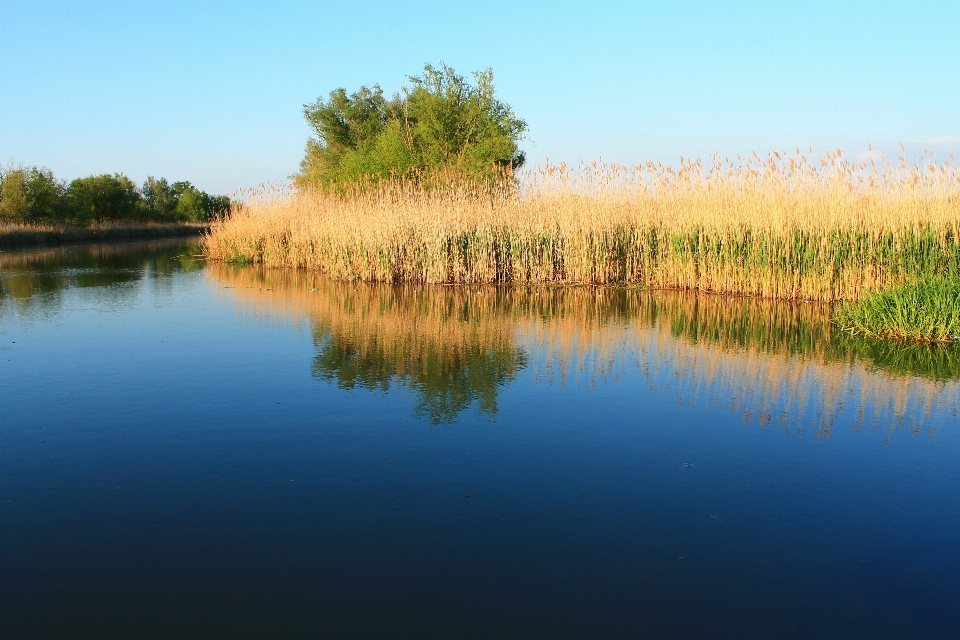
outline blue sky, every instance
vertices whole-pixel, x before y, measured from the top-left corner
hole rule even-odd
[[[0,160],[47,166],[66,179],[102,172],[124,172],[139,183],[148,175],[190,180],[209,191],[224,192],[285,178],[297,168],[308,132],[302,120],[301,106],[336,88],[378,83],[391,93],[426,63],[444,61],[462,73],[492,66],[500,97],[530,124],[530,139],[523,144],[531,163],[600,159],[631,164],[649,159],[671,163],[717,150],[726,155],[808,147],[864,152],[868,143],[890,155],[902,141],[915,150],[960,151],[960,0],[906,1],[807,1],[533,2],[515,1],[379,2],[0,1]]]

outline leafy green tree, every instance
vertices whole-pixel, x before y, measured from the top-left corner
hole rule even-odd
[[[170,183],[164,178],[148,177],[140,189],[123,174],[105,174],[76,179],[68,185],[56,179],[51,170],[34,167],[28,168],[11,165],[0,169],[0,221],[18,224],[71,222],[83,225],[94,221],[103,222],[129,220],[166,222],[170,223],[188,221],[203,222],[222,217],[230,211],[231,203],[229,197],[209,195],[186,181]]]
[[[207,214],[207,220],[210,220],[222,218],[229,213],[232,205],[231,199],[227,196],[212,196],[205,193],[205,206]]]
[[[294,180],[299,187],[340,190],[359,184],[393,178],[413,179],[425,183],[455,176],[485,183],[509,175],[524,163],[525,156],[518,146],[527,130],[527,124],[516,116],[510,107],[496,98],[493,73],[490,69],[473,73],[474,85],[442,62],[438,68],[427,64],[422,75],[408,78],[409,84],[390,99],[385,98],[380,86],[364,87],[350,95],[342,87],[330,93],[329,98],[304,107],[305,119],[316,136],[308,140],[304,158]]]
[[[73,180],[69,185],[66,192],[66,199],[73,218],[80,223],[115,221],[128,219],[149,218],[149,210],[135,184],[123,174],[103,174]]]
[[[12,168],[4,171],[0,183],[0,220],[10,223],[24,223],[29,221],[31,212],[30,204],[27,192],[27,173],[25,169],[19,168]]]
[[[179,220],[183,221],[202,222],[208,219],[207,209],[205,201],[207,194],[197,189],[188,182],[186,183],[175,183],[183,186],[179,189],[176,213]]]
[[[63,213],[65,185],[57,180],[49,169],[35,167],[27,168],[11,166],[0,172],[0,220],[17,223],[51,222],[60,219]]]
[[[62,181],[56,179],[51,170],[33,167],[31,171],[27,182],[29,198],[31,202],[32,216],[33,221],[41,221],[54,222],[62,219],[65,207],[64,199],[66,186]]]
[[[205,222],[222,217],[228,213],[231,205],[230,197],[224,196],[213,196],[197,188],[188,181],[174,183],[171,188],[177,199],[175,214],[178,221]]]
[[[142,188],[143,199],[159,219],[165,222],[204,222],[224,216],[229,212],[231,202],[228,196],[213,196],[197,188],[188,181],[178,181],[170,185],[165,178],[155,179],[149,176]]]
[[[142,196],[146,204],[155,214],[160,221],[167,222],[174,222],[177,218],[178,195],[165,178],[156,179],[150,175],[144,183],[141,189]]]

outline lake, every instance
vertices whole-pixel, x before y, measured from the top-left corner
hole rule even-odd
[[[329,282],[313,273],[206,264],[188,240],[0,253],[0,627],[4,638],[294,638],[958,638],[960,624],[960,348],[875,344],[836,335],[826,306],[688,293],[587,287],[383,286]]]

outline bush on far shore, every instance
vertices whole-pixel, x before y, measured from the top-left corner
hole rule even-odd
[[[84,226],[94,223],[115,222],[154,222],[159,223],[206,222],[221,218],[230,210],[231,200],[226,196],[212,196],[185,181],[170,183],[164,178],[149,177],[140,188],[123,174],[104,174],[75,179],[69,183],[57,179],[49,169],[10,165],[0,170],[0,222],[12,224],[69,224]]]

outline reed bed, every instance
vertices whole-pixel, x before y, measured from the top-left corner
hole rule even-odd
[[[411,387],[417,399],[417,411],[437,422],[449,422],[472,404],[485,414],[496,415],[498,388],[522,374],[530,376],[539,384],[584,385],[615,384],[625,379],[649,392],[674,394],[678,402],[697,410],[718,406],[738,413],[748,422],[779,426],[794,433],[801,429],[828,438],[837,422],[888,435],[898,428],[933,431],[945,415],[955,417],[960,401],[960,348],[944,345],[884,345],[849,337],[830,322],[830,305],[659,291],[573,287],[480,286],[444,287],[333,282],[318,273],[301,270],[267,270],[214,264],[208,268],[213,282],[238,301],[240,308],[255,318],[298,322],[312,332],[316,351],[313,375],[344,387],[382,391],[398,384]]]
[[[951,161],[938,162],[932,155],[886,162],[850,162],[838,151],[812,161],[798,151],[794,156],[779,153],[734,160],[712,157],[709,164],[681,159],[679,170],[651,163],[631,168],[594,162],[574,170],[552,164],[526,174],[511,188],[479,190],[451,182],[447,187],[424,190],[409,184],[384,184],[347,195],[264,188],[247,194],[224,221],[215,222],[203,241],[205,255],[214,260],[316,270],[336,280],[399,283],[547,283],[626,284],[821,301],[850,300],[921,273],[960,274],[960,173]]]

